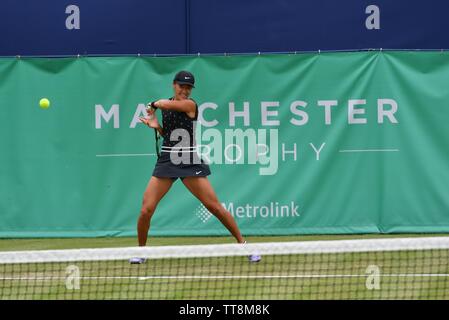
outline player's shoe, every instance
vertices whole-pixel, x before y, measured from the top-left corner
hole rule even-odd
[[[248,257],[249,261],[253,263],[256,263],[261,261],[261,255],[257,254],[250,254]],[[247,244],[246,240],[243,244]]]
[[[249,255],[248,258],[250,262],[256,263],[260,261],[261,261],[261,256],[256,254],[251,254],[253,255]]]
[[[144,264],[146,262],[146,258],[134,257],[136,258],[131,258],[129,261],[130,264]]]

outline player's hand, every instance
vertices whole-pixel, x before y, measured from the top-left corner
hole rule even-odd
[[[158,120],[156,116],[154,115],[153,115],[148,118],[140,117],[139,120],[146,125],[151,128],[153,128],[157,129],[159,126]]]

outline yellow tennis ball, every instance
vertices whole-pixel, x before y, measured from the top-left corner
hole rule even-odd
[[[42,98],[39,102],[39,106],[44,109],[47,109],[50,105],[50,101],[46,98]]]

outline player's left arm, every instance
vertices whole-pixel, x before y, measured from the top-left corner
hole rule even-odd
[[[174,100],[162,99],[155,102],[154,103],[155,106],[160,109],[165,110],[171,110],[181,112],[190,113],[194,113],[196,108],[196,104],[193,100],[189,99],[183,100]]]

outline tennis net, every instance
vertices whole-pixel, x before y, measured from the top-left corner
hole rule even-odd
[[[243,245],[234,244],[166,246],[99,249],[49,250],[6,252],[0,252],[0,299],[93,299],[226,300],[231,299],[262,300],[336,299],[449,299],[449,237],[426,237],[422,238],[406,238],[257,243]],[[147,259],[145,264],[129,264],[129,258],[142,257]],[[252,254],[259,254],[263,257],[259,263],[250,262],[248,256]]]

